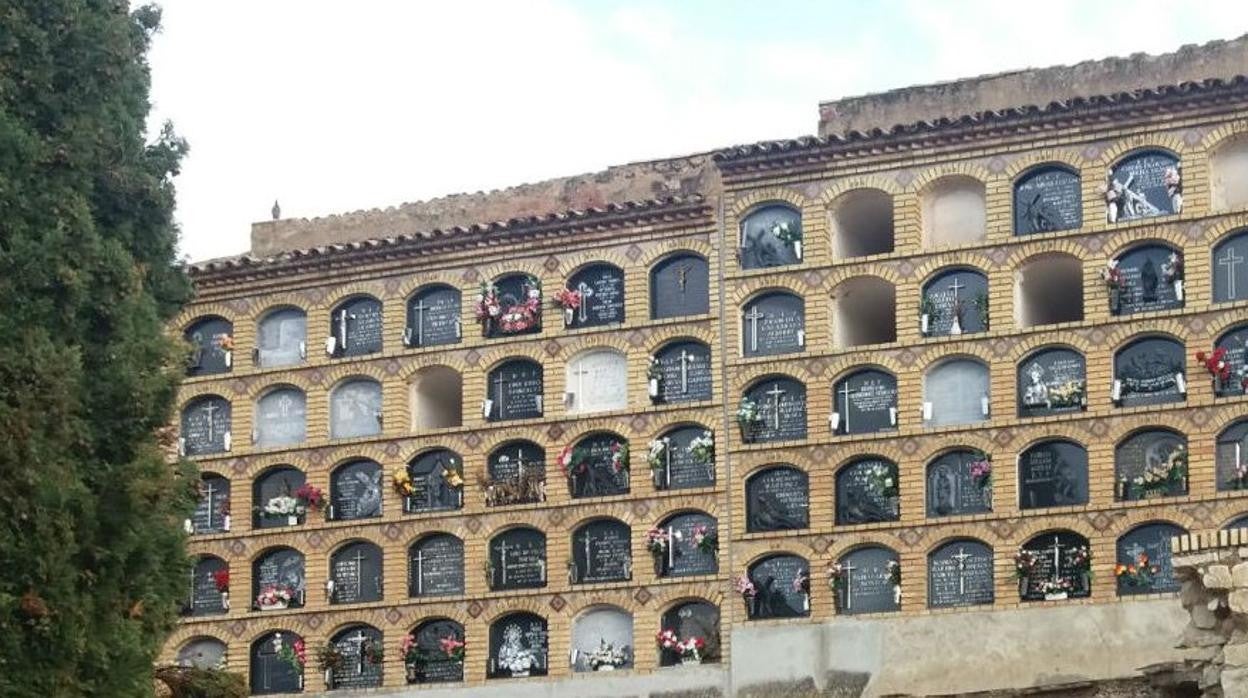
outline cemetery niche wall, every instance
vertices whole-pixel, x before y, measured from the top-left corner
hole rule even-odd
[[[433,618],[421,621],[408,636],[408,647],[404,657],[406,680],[408,684],[424,684],[464,681],[464,663],[463,659],[465,636],[464,628],[459,622],[445,618]]]
[[[577,354],[568,362],[565,379],[564,403],[570,413],[580,414],[624,409],[628,407],[628,371],[627,356],[613,349],[594,349]]]
[[[1160,243],[1144,243],[1132,247],[1115,257],[1106,278],[1111,314],[1122,315],[1169,310],[1184,307],[1185,292],[1184,287],[1185,279],[1182,252],[1168,245]]]
[[[259,321],[257,329],[257,344],[252,360],[259,368],[270,368],[300,364],[307,359],[307,331],[306,314],[301,308],[283,307],[270,311]]]
[[[1167,429],[1147,428],[1138,431],[1119,442],[1115,451],[1115,501],[1130,501],[1184,495],[1188,490],[1188,453],[1186,439],[1183,435]]]
[[[1014,234],[1019,236],[1077,229],[1082,226],[1082,194],[1080,177],[1076,171],[1060,164],[1046,164],[1028,170],[1015,180],[1013,190]]]
[[[410,428],[413,432],[461,426],[463,417],[463,391],[462,378],[458,371],[448,366],[433,365],[424,367],[416,371],[409,381],[411,412],[411,421]]]
[[[580,328],[623,323],[625,319],[625,282],[623,270],[611,264],[599,262],[587,265],[575,273],[568,280],[563,296],[564,325],[569,328]]]
[[[573,444],[566,447],[556,461],[565,479],[573,499],[626,494],[630,491],[630,452],[628,441],[617,434],[606,432],[597,432],[582,437]]]
[[[648,459],[654,486],[659,490],[682,489],[711,486],[716,482],[715,440],[713,432],[699,424],[688,424],[670,428],[652,441],[649,448]]]
[[[1018,458],[1018,481],[1020,508],[1029,509],[1082,505],[1088,503],[1088,456],[1086,448],[1072,440],[1052,439],[1039,442],[1022,451]]]
[[[1228,236],[1214,247],[1211,256],[1211,276],[1213,280],[1213,299],[1214,303],[1235,302],[1248,299],[1248,230],[1240,230]]]
[[[988,331],[990,306],[987,277],[979,270],[956,268],[939,272],[922,286],[919,314],[920,331],[925,337],[956,336]]]
[[[487,575],[491,591],[546,587],[547,582],[546,536],[541,531],[526,527],[516,527],[497,534],[490,540],[488,552]]]
[[[852,549],[837,560],[838,568],[833,591],[836,597],[837,613],[850,615],[900,611],[901,594],[900,579],[900,561],[896,552],[883,546],[869,545]]]
[[[710,346],[695,340],[677,340],[663,345],[654,354],[648,374],[648,393],[653,403],[670,404],[711,399],[713,394],[713,371]]]
[[[830,426],[833,433],[846,435],[874,433],[895,430],[897,422],[897,380],[891,373],[875,368],[865,368],[854,371],[833,383],[833,409]]]
[[[659,319],[706,314],[710,312],[709,294],[709,262],[701,256],[690,252],[680,252],[664,258],[654,265],[650,273],[650,306],[652,319]]]
[[[1162,149],[1147,149],[1131,153],[1117,161],[1110,169],[1104,191],[1107,219],[1109,223],[1180,213],[1182,209],[1182,188],[1181,167],[1178,156]]]
[[[224,318],[212,316],[199,319],[187,328],[183,336],[184,340],[189,346],[186,374],[191,377],[224,373],[231,371],[233,356],[233,324]]]
[[[987,366],[977,359],[967,358],[955,358],[941,361],[929,369],[924,377],[923,419],[927,426],[945,426],[988,421],[990,410],[990,378]]]
[[[336,665],[326,671],[326,687],[332,689],[362,689],[380,687],[383,681],[383,668],[384,646],[382,632],[371,625],[357,624],[340,630],[332,636],[327,649],[332,653]]]
[[[529,274],[509,273],[496,278],[492,283],[483,283],[476,298],[475,315],[482,328],[482,335],[486,338],[532,334],[540,332],[542,325],[542,291],[540,281]]]
[[[799,351],[805,346],[805,304],[801,297],[791,293],[779,291],[772,291],[761,294],[750,300],[744,305],[742,313],[742,354],[747,357],[784,354]]]
[[[893,198],[887,192],[877,189],[864,188],[850,191],[838,197],[832,205],[831,225],[834,252],[837,259],[845,259],[891,253],[894,249],[894,229]]]
[[[631,528],[623,522],[613,519],[597,519],[581,525],[572,532],[571,541],[572,555],[568,571],[570,583],[575,584],[627,581],[632,578]]]
[[[442,448],[436,448],[420,453],[409,462],[406,471],[406,476],[394,484],[403,496],[404,512],[411,513],[460,509],[463,505],[463,461],[455,452]]]
[[[968,244],[980,241],[986,238],[986,196],[984,183],[966,175],[949,175],[936,180],[926,187],[920,194],[924,249],[930,249]]]
[[[367,541],[353,541],[342,546],[330,554],[328,576],[326,584],[326,596],[331,604],[346,604],[379,601],[383,596],[383,555],[379,546]]]
[[[874,456],[865,456],[857,459],[840,468],[835,474],[836,503],[835,520],[838,525],[850,525],[894,521],[900,519],[900,479],[897,465],[890,460]]]
[[[1086,408],[1086,360],[1079,351],[1061,346],[1043,347],[1029,355],[1019,363],[1017,373],[1018,416],[1023,417],[1036,417],[1080,411]]]
[[[647,534],[648,546],[654,561],[656,577],[675,577],[711,574],[718,572],[718,524],[716,518],[698,510],[674,514],[667,518]]]
[[[804,384],[789,376],[777,375],[764,378],[754,383],[746,392],[738,408],[737,421],[744,441],[748,443],[774,442],[805,439],[807,435],[807,417],[806,388]]]
[[[204,472],[201,477],[197,492],[196,506],[191,516],[184,524],[187,533],[196,534],[211,534],[229,531],[231,527],[230,496],[230,480],[216,473]]]
[[[546,675],[549,669],[548,656],[548,633],[546,620],[538,615],[526,612],[519,612],[506,615],[494,621],[490,626],[489,643],[489,654],[487,678],[520,678]]]
[[[1166,522],[1151,522],[1136,527],[1121,536],[1116,543],[1117,562],[1115,569],[1118,596],[1172,592],[1178,591],[1180,586],[1174,575],[1171,559],[1171,538],[1187,533],[1182,527]]]
[[[306,587],[305,563],[303,554],[292,548],[281,546],[265,550],[252,562],[252,579],[253,611],[277,611],[304,606]]]
[[[994,600],[993,571],[993,551],[989,546],[977,540],[966,539],[951,541],[943,544],[928,556],[928,607],[935,608],[992,604]]]
[[[484,488],[487,506],[500,506],[541,502],[546,500],[546,476],[545,451],[541,446],[526,440],[514,440],[500,445],[491,451],[487,458],[487,477]]]
[[[747,615],[750,619],[802,617],[810,615],[810,586],[809,563],[800,556],[788,554],[778,554],[765,557],[750,565],[748,575],[757,592],[751,597],[746,597]]]
[[[224,614],[229,610],[229,565],[224,559],[210,555],[204,555],[197,559],[191,569],[189,594],[183,609],[183,615],[194,616],[204,616]]]
[[[360,356],[380,352],[383,347],[384,330],[382,304],[379,300],[370,296],[357,296],[346,300],[335,307],[330,318],[331,333],[326,342],[326,353],[332,357],[347,357]]]
[[[364,378],[356,378],[342,382],[330,392],[330,438],[356,438],[380,434],[382,429],[382,393],[381,384],[375,380]]]
[[[738,255],[742,269],[756,269],[798,264],[803,258],[802,220],[800,212],[786,204],[768,203],[756,208],[742,219],[740,233],[740,247]]]
[[[792,530],[809,528],[809,486],[807,473],[788,465],[777,465],[760,469],[746,480],[745,491],[747,531],[752,532]]]
[[[264,471],[253,481],[252,492],[253,498],[254,528],[265,529],[299,525],[305,521],[309,509],[307,496],[300,498],[300,493],[309,494],[303,490],[307,479],[303,472],[290,465],[278,465]]]
[[[843,281],[834,288],[831,295],[833,344],[837,349],[865,345],[892,343],[896,341],[896,293],[894,285],[885,279],[873,276],[860,276]]]
[[[381,466],[374,461],[366,459],[357,459],[345,463],[332,470],[330,477],[330,500],[328,518],[336,521],[374,518],[382,516],[383,502],[382,477]]]
[[[463,594],[465,590],[464,559],[464,542],[453,535],[445,533],[434,533],[423,536],[408,548],[408,562],[409,578],[408,591],[409,597],[453,596]]]
[[[1118,405],[1126,407],[1184,401],[1187,392],[1185,372],[1186,362],[1183,345],[1173,338],[1162,336],[1146,336],[1130,342],[1114,354],[1114,382],[1112,388],[1112,398]]]
[[[1024,261],[1014,273],[1015,285],[1014,299],[1015,305],[1015,322],[1019,329],[1080,321],[1084,320],[1084,299],[1083,262],[1077,257],[1068,253],[1050,252],[1038,254]]]
[[[409,298],[407,306],[406,324],[403,337],[404,345],[411,348],[421,348],[457,344],[462,340],[461,295],[460,290],[444,285],[432,285],[420,289]]]
[[[487,397],[483,406],[483,414],[489,421],[501,421],[541,417],[543,413],[544,373],[542,365],[529,359],[507,359],[487,374]]]

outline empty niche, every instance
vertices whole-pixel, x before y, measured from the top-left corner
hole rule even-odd
[[[971,423],[988,420],[990,411],[989,374],[988,367],[977,359],[958,358],[944,361],[932,367],[924,377],[924,396],[923,413],[924,423],[929,426],[938,426]]]
[[[185,667],[192,667],[202,669],[216,669],[225,667],[227,652],[227,646],[217,638],[211,637],[198,637],[187,642],[179,651],[177,655],[177,665]]]
[[[1042,325],[1081,321],[1084,317],[1083,302],[1083,274],[1081,261],[1072,255],[1061,253],[1054,253],[1036,256],[1024,262],[1015,274],[1015,319],[1018,326],[1024,328]]]
[[[273,310],[267,314],[259,321],[257,329],[257,345],[253,357],[256,364],[262,368],[299,364],[306,360],[306,350],[307,332],[305,312],[298,308],[286,307]]]
[[[894,250],[895,240],[892,196],[885,192],[877,189],[858,189],[843,194],[834,202],[831,220],[834,253],[837,259],[844,259],[890,253]]]
[[[349,438],[379,435],[382,429],[382,388],[379,382],[366,378],[355,378],[343,382],[334,388],[330,397],[330,438]]]
[[[936,180],[921,194],[924,246],[928,249],[969,244],[986,240],[986,220],[985,187],[983,183],[969,176],[953,175]]]
[[[1248,205],[1248,134],[1241,134],[1222,143],[1216,148],[1210,159],[1211,178],[1212,210],[1219,211],[1237,209]]]
[[[626,356],[612,349],[594,349],[577,355],[569,361],[566,376],[565,404],[571,413],[579,414],[622,409],[628,407],[628,369]]]
[[[631,614],[615,606],[603,605],[591,607],[573,621],[572,635],[571,666],[575,672],[602,671],[629,668],[633,666],[633,618]]]
[[[418,370],[410,382],[411,410],[411,429],[415,431],[461,426],[462,422],[462,377],[456,370],[445,366],[431,366]]]
[[[834,341],[835,347],[842,348],[863,345],[890,343],[896,340],[895,291],[893,284],[881,278],[868,276],[846,280],[837,286],[832,295]]]

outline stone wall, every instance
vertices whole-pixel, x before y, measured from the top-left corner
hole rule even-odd
[[[1176,538],[1172,543],[1174,571],[1183,583],[1179,599],[1191,618],[1181,635],[1188,672],[1198,680],[1204,696],[1211,698],[1235,698],[1248,695],[1248,530],[1234,529],[1187,535]]]

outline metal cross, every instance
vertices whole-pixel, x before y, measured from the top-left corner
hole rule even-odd
[[[524,469],[523,446],[517,446],[517,474],[518,480],[523,481],[524,475]]]
[[[364,657],[363,646],[369,639],[364,636],[361,630],[357,629],[355,637],[346,638],[348,642],[355,644],[356,656],[356,662],[355,673],[358,675],[363,674],[363,669]]]
[[[416,313],[416,339],[415,346],[423,346],[423,313],[429,307],[424,305],[423,298],[416,303],[412,308]]]
[[[850,390],[849,381],[847,380],[842,383],[842,388],[838,393],[843,398],[844,402],[843,414],[844,418],[844,429],[845,433],[850,433],[850,396],[858,393],[858,390]]]
[[[959,280],[957,276],[955,276],[952,283],[950,284],[949,288],[953,293],[953,299],[955,303],[958,301],[958,291],[967,287],[964,285],[959,283]]]
[[[357,549],[356,553],[354,557],[354,562],[356,567],[355,582],[355,599],[359,600],[362,594],[361,583],[364,571],[363,562],[366,558],[362,551]]]
[[[579,321],[583,323],[587,320],[587,312],[588,300],[593,294],[593,289],[584,282],[578,283],[577,290],[581,296],[581,301],[578,309]]]
[[[201,410],[207,415],[208,441],[210,445],[214,440],[214,415],[220,408],[216,406],[214,402],[208,401]]]
[[[588,531],[585,534],[584,542],[585,554],[585,570],[581,577],[582,581],[590,575],[592,567],[591,546],[591,538]]]
[[[765,392],[765,394],[772,397],[774,414],[773,417],[773,429],[780,430],[780,397],[788,392],[780,389],[778,384],[775,384],[771,390]]]
[[[848,562],[841,567],[844,574],[845,582],[845,594],[846,602],[845,607],[847,611],[852,608],[852,572],[858,568],[853,566],[852,562]]]
[[[500,370],[493,382],[497,389],[498,413],[500,419],[504,414],[505,395],[504,386],[510,382],[504,375],[504,372]]]
[[[1228,295],[1231,300],[1237,298],[1236,280],[1236,269],[1239,264],[1245,261],[1244,257],[1237,255],[1234,249],[1228,245],[1227,249],[1225,254],[1217,260],[1219,266],[1227,267],[1227,283]]]
[[[687,368],[688,364],[696,361],[696,357],[688,354],[687,350],[682,348],[680,359],[681,381],[681,390],[683,394],[688,392],[688,375]]]
[[[210,531],[213,527],[213,511],[214,507],[213,496],[215,494],[216,490],[212,483],[209,482],[204,485],[204,489],[206,494],[207,506],[207,525]]]
[[[966,560],[974,556],[966,553],[964,547],[959,547],[959,553],[950,556],[958,562],[959,590],[959,596],[965,596],[965,580],[964,573]]]
[[[767,316],[759,311],[757,305],[751,308],[750,312],[746,313],[744,317],[750,324],[750,351],[757,351],[758,347],[758,320]]]
[[[339,329],[339,342],[343,351],[347,349],[347,328],[349,320],[356,319],[356,315],[352,314],[348,314],[347,309],[343,308],[339,314],[338,331]]]
[[[505,540],[500,543],[499,550],[500,564],[502,579],[502,585],[507,585],[507,549],[508,547]]]
[[[688,272],[692,270],[692,265],[687,264],[676,267],[677,280],[682,296],[686,290]]]
[[[1053,561],[1054,569],[1053,578],[1056,579],[1061,577],[1061,561],[1060,552],[1062,547],[1059,538],[1056,534],[1054,537],[1052,550],[1053,552]]]
[[[417,595],[423,595],[423,550],[417,550],[415,557]]]

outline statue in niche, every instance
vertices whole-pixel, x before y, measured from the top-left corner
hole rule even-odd
[[[1156,267],[1151,258],[1146,260],[1141,270],[1142,301],[1147,302],[1154,302],[1158,299],[1157,291],[1159,279]]]
[[[934,469],[931,479],[931,488],[933,499],[933,511],[939,515],[946,515],[954,511],[954,494],[956,489],[955,482],[956,477],[953,471],[946,465],[941,465]]]
[[[1057,230],[1061,224],[1061,217],[1052,202],[1044,197],[1043,193],[1036,193],[1033,197],[1025,206],[1025,216],[1031,227],[1032,232],[1047,232]]]
[[[861,489],[852,489],[848,492],[844,506],[843,517],[845,521],[853,523],[868,523],[893,520],[894,514],[892,510],[882,505],[866,491]]]
[[[767,227],[760,225],[755,225],[751,231],[748,227],[742,239],[743,256],[747,258],[752,257],[758,266],[776,266],[784,263],[787,258],[787,245],[778,237],[770,233]]]
[[[531,670],[537,666],[536,657],[533,651],[522,644],[522,631],[519,625],[513,623],[505,627],[503,635],[504,641],[499,650],[497,660],[500,668],[509,672],[513,676],[527,676]]]
[[[355,503],[357,515],[361,517],[375,516],[381,514],[381,471],[379,467],[371,475],[364,471],[358,471],[354,474],[354,478],[359,484],[360,495]]]
[[[763,492],[759,487],[753,494],[749,507],[753,526],[759,530],[782,530],[802,528],[806,527],[806,522],[786,510],[775,493]]]
[[[755,608],[757,617],[785,617],[801,614],[789,604],[783,590],[776,589],[776,580],[774,576],[768,575],[764,581],[758,585],[757,599]]]

